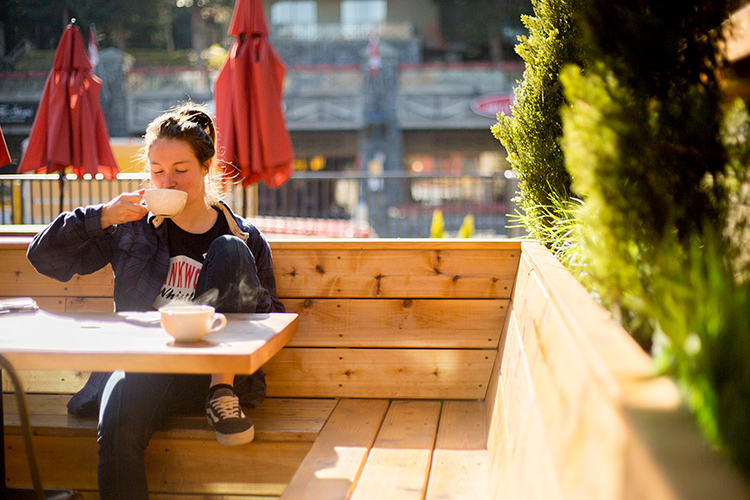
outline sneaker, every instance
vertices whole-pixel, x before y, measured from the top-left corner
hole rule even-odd
[[[206,404],[206,411],[208,423],[216,432],[217,441],[224,446],[234,446],[249,443],[254,439],[254,424],[243,412],[240,403],[231,386],[222,383],[211,388]]]

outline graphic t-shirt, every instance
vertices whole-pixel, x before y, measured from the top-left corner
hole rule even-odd
[[[189,233],[178,226],[170,219],[166,219],[170,257],[170,265],[168,273],[160,292],[153,305],[155,309],[174,302],[189,303],[194,300],[197,281],[209,246],[219,236],[231,233],[225,217],[220,211],[216,223],[207,232],[200,234]]]

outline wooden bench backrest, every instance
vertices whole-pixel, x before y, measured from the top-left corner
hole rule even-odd
[[[470,240],[281,240],[271,241],[279,295],[288,311],[300,313],[300,330],[290,344],[264,367],[268,375],[268,395],[280,397],[345,397],[451,399],[483,399],[486,394],[512,292],[520,254],[519,242]],[[109,268],[62,283],[37,274],[24,257],[30,238],[3,238],[0,247],[0,296],[33,296],[43,308],[54,311],[112,311],[113,277]]]

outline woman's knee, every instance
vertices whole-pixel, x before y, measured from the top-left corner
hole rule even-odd
[[[225,235],[216,239],[210,246],[196,285],[196,296],[206,303],[210,303],[222,312],[255,312],[257,301],[257,295],[262,292],[255,259],[252,253],[245,243],[238,237],[230,235]]]
[[[232,235],[222,235],[214,240],[211,244],[206,255],[206,260],[215,258],[220,260],[231,259],[230,261],[242,260],[249,259],[247,260],[255,266],[255,259],[253,254],[243,240],[236,236]]]

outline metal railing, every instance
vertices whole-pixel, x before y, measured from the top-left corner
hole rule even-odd
[[[122,192],[138,190],[147,178],[140,174],[119,174],[117,179],[79,178],[75,176],[62,176],[56,174],[26,174],[0,175],[0,224],[47,224],[63,211],[71,211],[77,207],[107,202]]]
[[[414,26],[408,22],[384,22],[382,23],[344,24],[327,23],[276,25],[272,25],[271,41],[290,39],[294,40],[317,41],[366,40],[375,32],[382,39],[408,39],[414,36]]]
[[[386,172],[377,176],[354,172],[296,172],[280,189],[269,189],[263,185],[250,187],[244,192],[238,186],[226,193],[226,200],[235,211],[246,216],[282,217],[337,220],[350,220],[358,226],[369,225],[375,235],[382,237],[429,237],[436,209],[441,211],[445,232],[449,235],[455,234],[468,215],[472,216],[476,237],[502,237],[506,235],[507,214],[514,211],[510,203],[515,187],[511,179],[502,174],[487,175],[469,174],[411,174],[400,172]],[[0,175],[0,224],[48,224],[62,211],[69,211],[81,206],[107,202],[122,192],[136,190],[145,186],[146,174],[121,174],[114,180],[89,178],[61,177],[56,174],[42,175]]]

